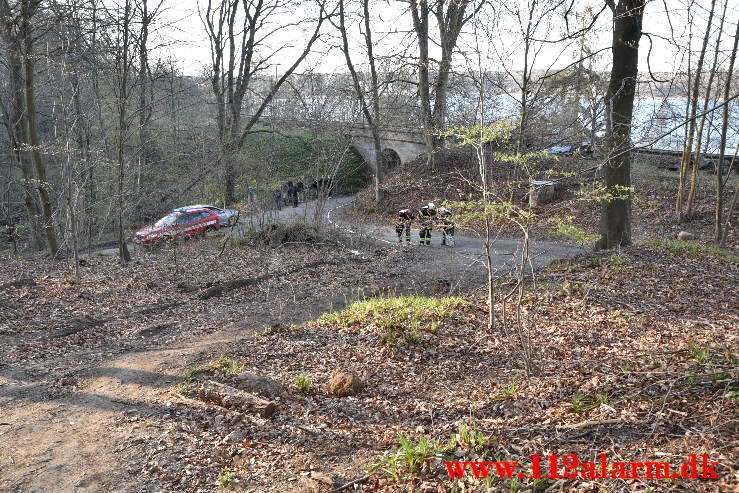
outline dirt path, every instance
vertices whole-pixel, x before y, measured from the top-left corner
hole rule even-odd
[[[251,311],[248,323],[222,329],[208,335],[196,337],[181,336],[175,345],[152,342],[151,346],[130,350],[116,350],[114,345],[41,361],[38,365],[20,368],[0,367],[0,491],[25,492],[55,492],[116,491],[125,492],[160,491],[159,487],[139,481],[142,457],[149,452],[143,443],[148,421],[168,414],[167,401],[172,399],[171,386],[179,381],[189,362],[202,353],[218,354],[218,348],[242,340],[248,330],[255,330],[270,324],[269,311]],[[331,224],[361,238],[358,249],[372,249],[374,241],[401,249],[397,275],[404,279],[413,278],[422,283],[435,282],[451,289],[482,280],[484,271],[479,264],[482,240],[462,235],[457,237],[457,247],[453,249],[436,244],[430,247],[396,247],[394,232],[370,225],[350,224],[341,211],[352,201],[350,197],[330,198],[325,205],[326,220]],[[333,305],[331,300],[308,299],[288,308],[283,323],[296,323],[310,319]],[[580,250],[573,247],[557,245],[538,245],[534,247],[536,264],[541,265],[554,259],[575,256]],[[310,218],[316,211],[316,202],[284,208],[275,215],[282,221]],[[519,242],[499,240],[496,244],[496,262],[502,269],[512,265],[512,256],[520,246]],[[238,227],[228,234],[237,234],[243,230]]]

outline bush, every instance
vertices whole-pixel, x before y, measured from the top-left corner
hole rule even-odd
[[[272,223],[267,225],[261,230],[257,231],[253,231],[247,234],[247,240],[251,245],[256,246],[275,248],[284,244],[295,243],[315,244],[324,242],[328,239],[315,227],[303,224],[292,224]]]

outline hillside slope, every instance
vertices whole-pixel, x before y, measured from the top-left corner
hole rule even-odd
[[[429,169],[424,155],[388,173],[383,183],[386,199],[378,206],[374,201],[374,192],[370,184],[357,195],[354,214],[382,223],[393,224],[395,212],[403,208],[417,209],[431,200],[438,205],[445,201],[471,200],[479,196],[479,167],[474,150],[470,147],[439,150],[435,156],[436,165],[434,170]],[[677,172],[657,168],[653,163],[637,162],[632,165],[632,179],[635,189],[632,224],[634,243],[656,240],[674,239],[681,230],[692,232],[700,244],[710,244],[713,238],[714,176],[708,172],[700,172],[694,217],[682,225],[677,225],[673,217],[674,201],[677,188]],[[572,225],[591,235],[598,232],[599,205],[593,201],[581,199],[578,191],[582,188],[592,190],[594,174],[592,170],[601,162],[601,158],[589,158],[578,156],[548,158],[542,162],[534,179],[555,177],[558,183],[553,202],[535,209],[540,221],[530,234],[535,239],[553,241],[572,241],[554,231],[557,219],[571,217]],[[492,190],[504,187],[513,189],[514,202],[521,207],[526,207],[528,191],[524,180],[518,180],[510,163],[498,162],[491,166]],[[514,224],[498,224],[495,230],[503,237],[518,236],[519,232]],[[480,234],[484,231],[481,223],[472,222],[461,229],[470,234]],[[737,236],[733,233],[727,243],[730,250],[738,251]],[[726,197],[731,197],[735,186],[733,181],[727,185]]]

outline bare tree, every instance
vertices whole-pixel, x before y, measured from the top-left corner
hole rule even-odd
[[[438,0],[431,2],[423,0],[410,0],[409,5],[419,49],[418,64],[418,88],[420,99],[421,117],[430,160],[434,149],[440,142],[438,135],[444,128],[447,110],[448,87],[452,70],[452,59],[462,29],[484,5],[484,0],[448,0]],[[436,80],[431,83],[431,73],[432,59],[430,55],[430,45],[438,42],[441,53],[436,69]],[[430,35],[430,15],[435,16],[438,30],[438,41]],[[433,97],[433,110],[431,101]]]
[[[563,37],[555,38],[557,13],[561,13],[565,20],[572,9],[572,3],[565,0],[528,0],[521,2],[501,2],[496,24],[487,29],[496,29],[500,39],[493,44],[498,62],[505,72],[506,77],[493,81],[500,90],[516,102],[519,112],[516,145],[519,152],[524,152],[527,144],[528,133],[538,104],[548,89],[546,82],[563,73],[563,69],[555,70],[553,67],[568,48],[567,44],[579,38],[582,58],[570,66],[581,65],[585,58],[592,60],[595,53],[584,54],[584,38],[603,11],[587,10],[588,15],[583,16],[584,27],[574,32],[567,32]],[[542,57],[543,48],[561,45],[565,43],[564,47],[554,59]],[[507,62],[512,54],[517,52],[521,54],[520,61],[514,65]],[[493,39],[492,31],[488,36]]]
[[[159,2],[153,10],[149,10],[148,0],[138,0],[137,11],[138,9],[141,25],[138,40],[138,83],[139,97],[138,106],[140,153],[138,167],[140,176],[142,168],[147,170],[154,157],[154,142],[151,134],[150,125],[152,114],[152,95],[151,72],[149,64],[149,48],[148,44],[150,27],[163,4],[163,0]]]
[[[125,180],[126,158],[124,154],[124,149],[128,134],[130,124],[128,110],[131,94],[131,82],[130,78],[135,56],[131,53],[132,24],[134,15],[133,0],[124,0],[123,9],[118,11],[116,17],[117,25],[115,51],[114,55],[116,80],[114,85],[118,126],[116,144],[116,156],[118,171],[117,202],[117,232],[120,261],[125,264],[131,260],[125,236],[124,220],[125,196]]]
[[[16,96],[14,101],[17,109],[16,117],[20,117],[18,122],[25,127],[20,134],[16,133],[17,143],[22,145],[28,161],[22,161],[26,181],[34,183],[38,195],[43,229],[45,233],[47,247],[52,257],[58,253],[58,246],[50,195],[50,184],[47,178],[46,167],[41,156],[36,117],[34,76],[35,72],[34,34],[32,21],[41,3],[41,0],[21,0],[15,5],[11,6],[7,0],[0,0],[0,19],[4,27],[3,35],[10,51],[12,79],[18,85],[12,89]],[[35,176],[29,174],[28,160],[32,164]]]
[[[224,200],[227,204],[235,201],[235,169],[236,153],[242,148],[247,137],[281,87],[308,55],[319,36],[322,25],[328,15],[323,0],[316,0],[317,14],[312,31],[299,54],[279,77],[275,76],[264,93],[258,94],[259,79],[274,63],[288,46],[283,40],[278,47],[269,45],[289,29],[307,24],[310,19],[300,19],[290,23],[283,23],[283,16],[287,17],[299,3],[295,0],[208,0],[205,10],[201,12],[201,18],[209,38],[211,51],[211,84],[216,106],[216,121],[224,169]],[[247,91],[257,100],[253,112],[246,122],[242,124],[242,112]]]
[[[645,0],[619,0],[617,5],[611,0],[606,0],[613,13],[612,68],[607,94],[609,105],[610,132],[607,136],[609,156],[603,170],[606,191],[609,196],[602,204],[599,248],[608,249],[621,245],[625,246],[631,244],[631,199],[630,195],[631,179],[630,173],[631,159],[630,155],[632,118],[638,70],[639,42],[642,34],[642,25]]]
[[[0,3],[0,19],[2,19],[2,37],[6,47],[6,53],[9,81],[10,98],[9,107],[2,105],[3,121],[7,131],[10,150],[13,157],[22,173],[22,186],[24,193],[24,203],[31,225],[35,248],[40,250],[45,246],[42,238],[40,220],[41,216],[38,193],[36,191],[36,180],[29,154],[26,150],[28,139],[28,129],[26,114],[23,81],[23,68],[21,38],[16,20],[17,15],[10,7],[7,1],[3,0]]]
[[[730,227],[730,223],[737,198],[737,193],[739,190],[739,180],[737,180],[735,192],[727,216],[726,225],[722,227],[723,199],[725,184],[722,169],[725,160],[729,123],[729,104],[724,104],[723,109],[719,156],[716,172],[716,196],[715,219],[714,229],[715,235],[715,241],[723,247],[726,241]],[[723,100],[728,101],[730,96],[731,86],[739,44],[739,23],[737,23],[733,46],[730,57],[729,67],[725,76],[726,77],[723,90]],[[734,159],[725,178],[727,179],[736,159],[736,153]],[[739,145],[737,147],[739,151]]]
[[[701,148],[704,134],[705,124],[708,118],[713,118],[714,112],[707,112],[712,93],[713,84],[716,74],[720,50],[721,41],[728,3],[728,0],[725,0],[723,10],[720,19],[713,60],[706,85],[702,110],[703,116],[701,117],[697,132],[695,150],[692,160],[693,164],[691,171],[691,179],[688,194],[685,215],[691,218],[696,193],[698,186],[698,171],[702,158]],[[705,146],[707,147],[709,139],[707,139]],[[696,99],[699,94],[695,94]],[[720,167],[718,173],[721,174]]]
[[[691,156],[693,153],[693,145],[696,129],[696,119],[703,65],[711,32],[711,28],[715,10],[716,0],[711,0],[710,12],[694,77],[694,81],[689,88],[690,108],[689,121],[687,129],[687,135],[684,147],[681,161],[676,202],[676,212],[677,222],[681,223],[684,218],[683,208],[685,197],[685,185],[688,171],[691,165]],[[692,162],[692,166],[697,170],[699,163]],[[696,144],[700,148],[700,141]]]
[[[346,63],[351,75],[355,93],[360,102],[362,112],[373,136],[374,160],[373,164],[374,176],[375,200],[378,202],[382,200],[380,185],[383,171],[385,167],[380,134],[380,102],[378,78],[375,58],[373,52],[374,48],[370,20],[369,0],[361,0],[362,11],[363,35],[367,52],[367,60],[370,70],[369,90],[362,88],[360,77],[351,58],[346,22],[346,15],[344,0],[339,0],[339,28],[342,39],[342,50],[345,56]]]

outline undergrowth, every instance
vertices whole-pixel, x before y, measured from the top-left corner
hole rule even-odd
[[[739,264],[739,256],[715,246],[709,245],[703,245],[696,243],[684,241],[670,240],[654,240],[647,243],[647,246],[662,249],[677,255],[686,255],[691,257],[700,258],[714,257],[720,260],[724,260],[734,264]]]
[[[344,310],[323,315],[317,322],[337,326],[357,329],[364,332],[375,333],[379,335],[382,343],[393,346],[403,343],[420,343],[423,339],[423,333],[435,333],[443,321],[452,315],[457,308],[469,305],[469,301],[456,297],[433,298],[421,296],[400,296],[398,297],[388,297],[372,298],[353,302]]]

